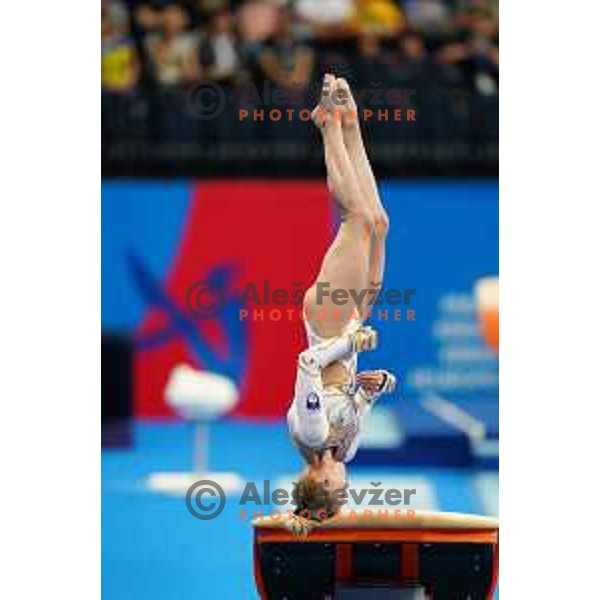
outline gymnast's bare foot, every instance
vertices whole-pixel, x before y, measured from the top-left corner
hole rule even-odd
[[[349,85],[346,79],[342,78],[336,78],[334,85],[334,92],[333,101],[335,104],[337,110],[339,110],[344,128],[354,127],[358,126],[358,110]]]
[[[336,121],[341,124],[342,114],[340,108],[336,103],[333,96],[336,90],[336,79],[334,75],[327,73],[324,77],[320,101],[316,108],[313,110],[312,117],[313,122],[317,128],[322,129],[325,124],[329,121]]]

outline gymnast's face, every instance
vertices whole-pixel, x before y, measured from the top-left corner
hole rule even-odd
[[[323,458],[317,462],[309,466],[309,472],[311,477],[315,483],[322,484],[327,492],[330,494],[337,490],[344,489],[348,486],[346,479],[346,469],[345,464],[334,460],[328,451]]]

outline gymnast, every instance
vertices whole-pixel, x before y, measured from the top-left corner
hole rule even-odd
[[[394,375],[384,370],[357,372],[357,353],[374,349],[377,343],[376,330],[363,325],[363,317],[375,301],[382,282],[385,243],[389,222],[381,201],[362,138],[356,105],[346,81],[329,74],[324,77],[321,99],[313,114],[313,121],[320,131],[323,140],[328,186],[341,211],[342,219],[335,238],[325,255],[316,282],[305,293],[303,306],[309,347],[299,355],[294,397],[287,416],[289,430],[294,444],[306,461],[306,467],[296,483],[294,530],[305,533],[315,521],[323,521],[335,516],[347,485],[345,464],[352,460],[356,453],[363,419],[379,395],[393,391],[396,383]],[[357,299],[340,308],[331,295],[320,297],[317,286],[326,283],[331,289],[347,291],[347,297]]]

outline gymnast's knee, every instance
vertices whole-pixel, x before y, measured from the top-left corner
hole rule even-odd
[[[374,232],[376,236],[380,239],[386,239],[389,229],[389,217],[386,211],[381,209],[376,215],[374,219]]]
[[[360,203],[348,209],[343,217],[348,221],[351,221],[359,225],[362,231],[370,235],[375,232],[376,222],[376,216],[368,205]]]

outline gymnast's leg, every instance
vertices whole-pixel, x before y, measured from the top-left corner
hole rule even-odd
[[[321,108],[327,110],[329,115],[321,126],[329,187],[342,212],[342,222],[332,244],[325,255],[317,281],[306,293],[304,302],[305,314],[313,330],[323,338],[339,336],[353,319],[357,322],[357,311],[361,311],[364,300],[368,298],[366,292],[371,274],[371,250],[375,224],[375,215],[363,192],[345,145],[341,118],[336,118],[333,113],[337,108],[330,98],[336,82],[332,75],[325,75],[324,89],[330,92],[322,97]],[[343,306],[332,297],[333,290],[346,290],[348,301]],[[319,288],[328,290],[328,294],[320,293]]]
[[[335,89],[339,90],[338,95],[342,116],[342,124],[344,143],[351,162],[354,167],[363,197],[369,206],[375,223],[372,229],[371,247],[369,261],[369,288],[374,292],[369,294],[368,302],[373,303],[382,284],[385,261],[385,244],[389,226],[389,218],[381,200],[377,185],[363,141],[357,107],[346,79],[338,78],[335,84]]]

